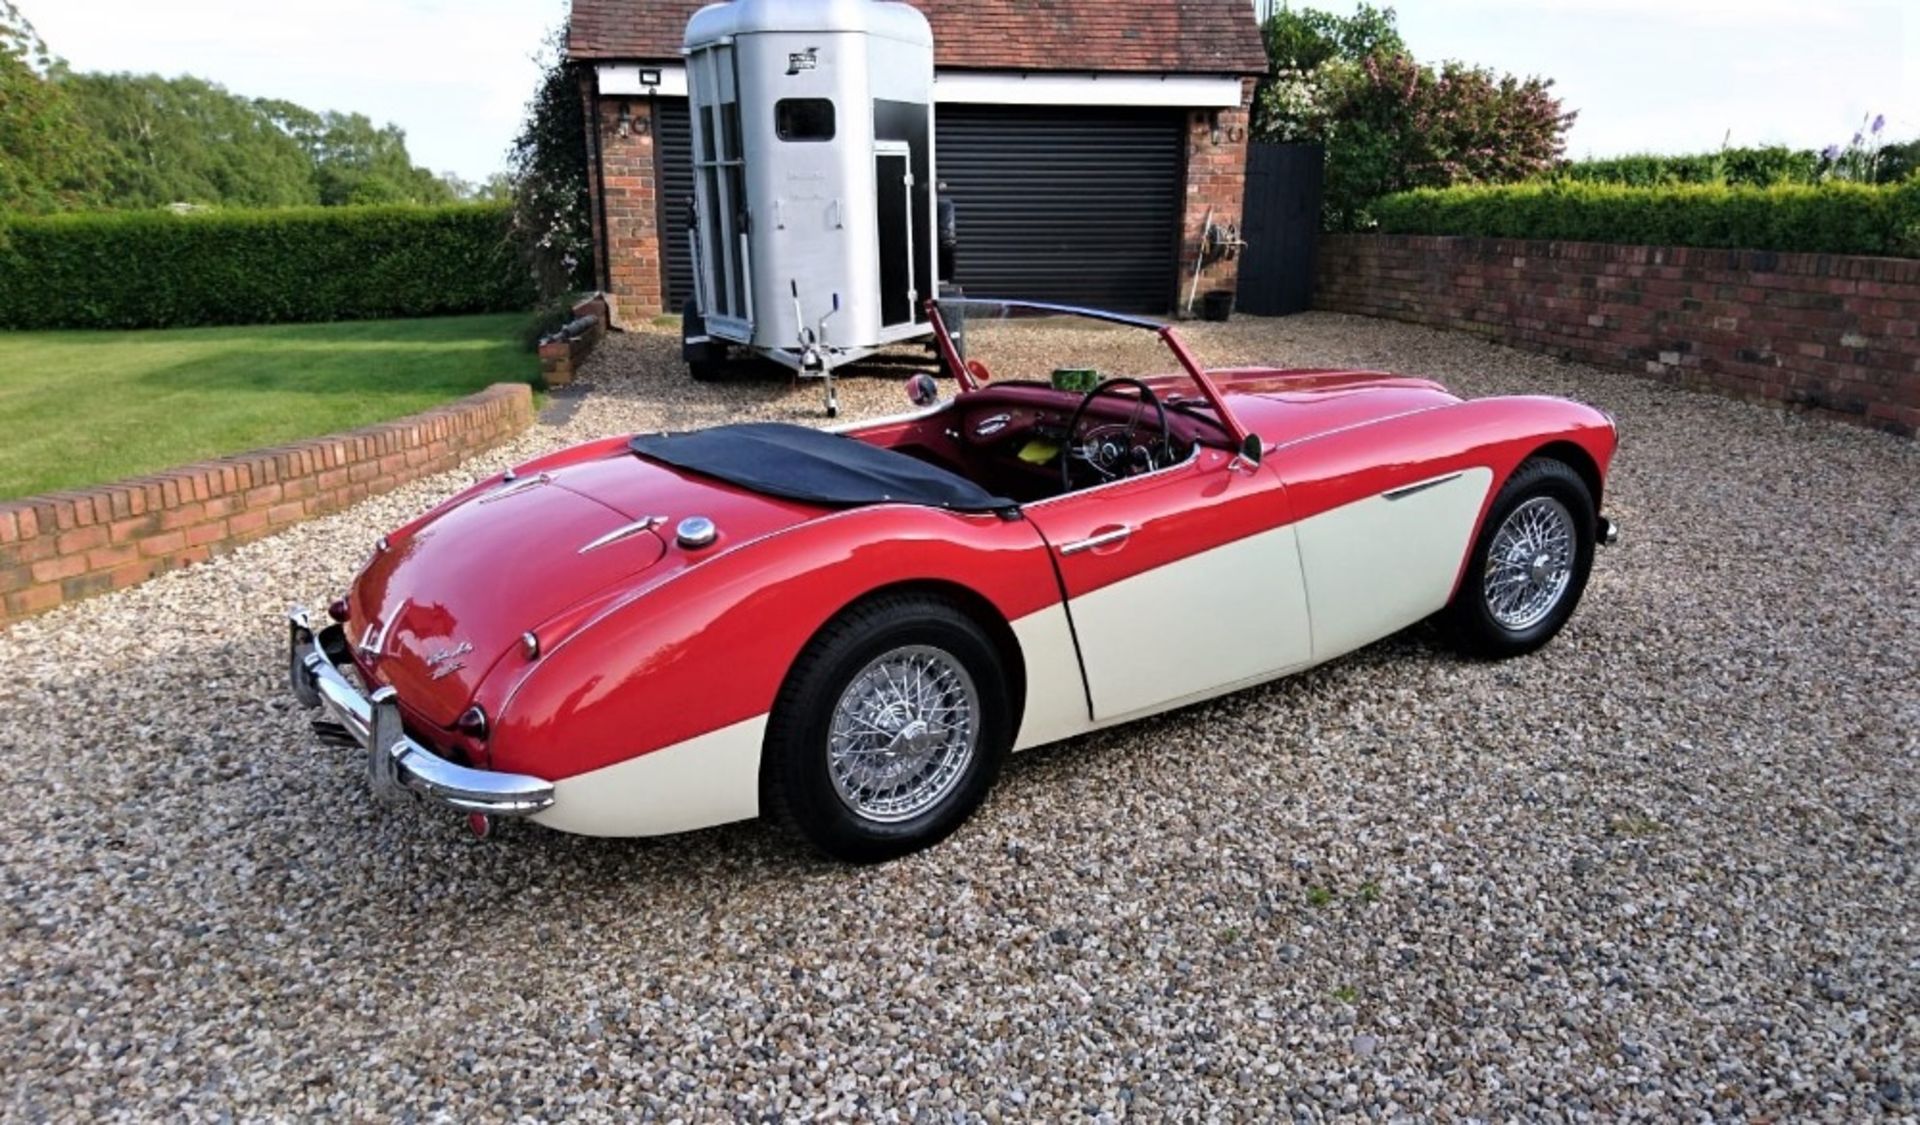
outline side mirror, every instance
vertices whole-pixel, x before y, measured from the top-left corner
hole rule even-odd
[[[1263,458],[1264,444],[1259,435],[1250,433],[1244,438],[1230,467],[1235,468],[1245,467],[1250,470],[1257,467]]]
[[[939,401],[940,396],[938,384],[932,375],[922,372],[909,377],[906,384],[907,396],[915,407],[930,407]]]

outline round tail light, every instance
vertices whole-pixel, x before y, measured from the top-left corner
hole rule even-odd
[[[488,721],[484,710],[477,705],[469,708],[459,716],[455,725],[458,730],[474,739],[485,739],[488,728]]]

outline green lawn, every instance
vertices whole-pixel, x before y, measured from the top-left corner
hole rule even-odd
[[[114,332],[0,332],[0,499],[102,482],[401,417],[478,390],[495,381],[534,381],[538,359],[519,344],[525,313],[424,319]]]

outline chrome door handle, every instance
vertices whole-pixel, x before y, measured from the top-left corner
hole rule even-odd
[[[1123,541],[1131,535],[1134,529],[1124,525],[1097,533],[1087,538],[1062,545],[1058,548],[1060,555],[1070,555]]]

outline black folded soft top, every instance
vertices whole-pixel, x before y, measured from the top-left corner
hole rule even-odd
[[[759,493],[818,504],[848,507],[882,503],[916,504],[963,512],[1002,512],[1016,507],[1013,501],[992,495],[965,477],[910,456],[838,434],[786,423],[742,423],[683,433],[637,435],[629,444],[636,454]]]

